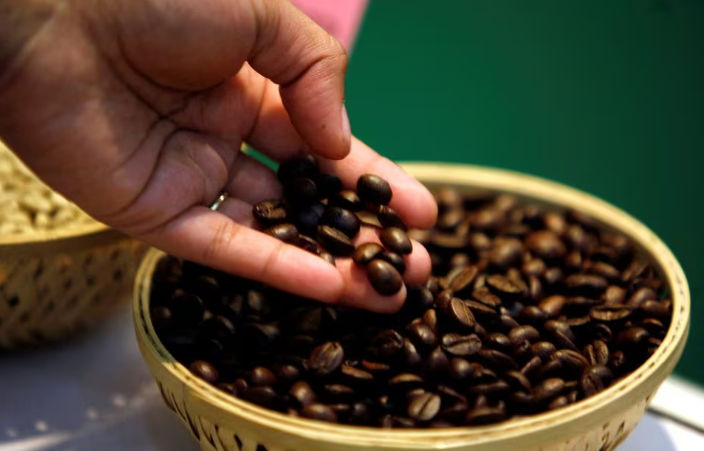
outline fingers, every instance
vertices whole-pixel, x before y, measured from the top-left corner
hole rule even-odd
[[[348,58],[343,46],[339,42],[288,2],[276,0],[253,0],[257,28],[256,39],[248,60],[255,70],[280,85],[280,94],[294,126],[304,140],[316,154],[333,159],[343,158],[348,153],[351,140],[349,122],[344,105],[344,79]]]
[[[174,255],[201,263],[229,273],[263,282],[276,288],[302,296],[326,302],[334,302],[341,298],[345,290],[345,282],[339,271],[320,257],[280,241],[270,236],[238,223],[222,213],[236,211],[239,206],[235,203],[228,206],[231,210],[212,211],[205,207],[194,207],[185,212],[160,229],[140,237],[146,241]]]
[[[282,197],[282,189],[281,185],[273,171],[263,164],[251,157],[241,152],[237,158],[232,170],[232,177],[225,189],[226,192],[250,204],[254,204],[263,200],[272,199],[277,199]]]
[[[342,180],[344,185],[348,187],[355,187],[358,178],[365,173],[373,173],[387,180],[391,186],[393,193],[390,206],[398,212],[410,227],[427,228],[433,225],[437,217],[437,205],[433,197],[427,189],[393,162],[383,157],[356,138],[353,138],[350,155],[341,160],[319,159],[322,172],[336,173]]]

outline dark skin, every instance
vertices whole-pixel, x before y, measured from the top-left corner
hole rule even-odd
[[[347,304],[379,311],[395,311],[402,303],[406,291],[384,298],[371,289],[362,271],[344,258],[334,267],[315,256],[252,229],[251,206],[260,200],[280,196],[281,188],[272,171],[238,150],[245,141],[275,160],[284,161],[308,151],[319,157],[323,171],[336,173],[351,188],[362,173],[373,172],[389,180],[395,193],[391,204],[412,227],[428,227],[434,222],[437,210],[430,194],[416,181],[351,135],[344,105],[344,77],[348,57],[340,44],[288,2],[273,0],[100,0],[0,0],[0,136],[42,179],[100,221],[173,254],[322,301]],[[428,253],[417,242],[407,261],[406,282],[421,283],[431,271]],[[207,208],[223,190],[230,196],[217,213]],[[363,230],[358,242],[377,240],[376,232]]]

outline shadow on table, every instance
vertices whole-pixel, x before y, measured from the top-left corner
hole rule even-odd
[[[617,451],[642,451],[647,450],[670,451],[678,451],[664,426],[660,423],[656,417],[646,414],[634,430],[622,444],[617,449]]]

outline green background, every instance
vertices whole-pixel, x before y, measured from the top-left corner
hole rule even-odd
[[[704,309],[699,301],[704,277],[702,227],[704,216],[702,209],[704,152],[704,1],[645,0],[641,1],[447,1],[371,0],[351,59],[347,82],[347,103],[354,133],[387,156],[400,160],[429,160],[463,162],[508,168],[547,177],[585,190],[618,205],[651,227],[671,248],[687,272],[693,299],[692,325],[688,345],[676,372],[704,385],[704,364],[697,359],[704,349]]]

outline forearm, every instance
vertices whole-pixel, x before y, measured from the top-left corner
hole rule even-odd
[[[45,24],[49,21],[60,1],[42,0],[0,0],[0,90],[6,84],[21,62],[25,50],[31,42],[33,36],[37,35]]]

